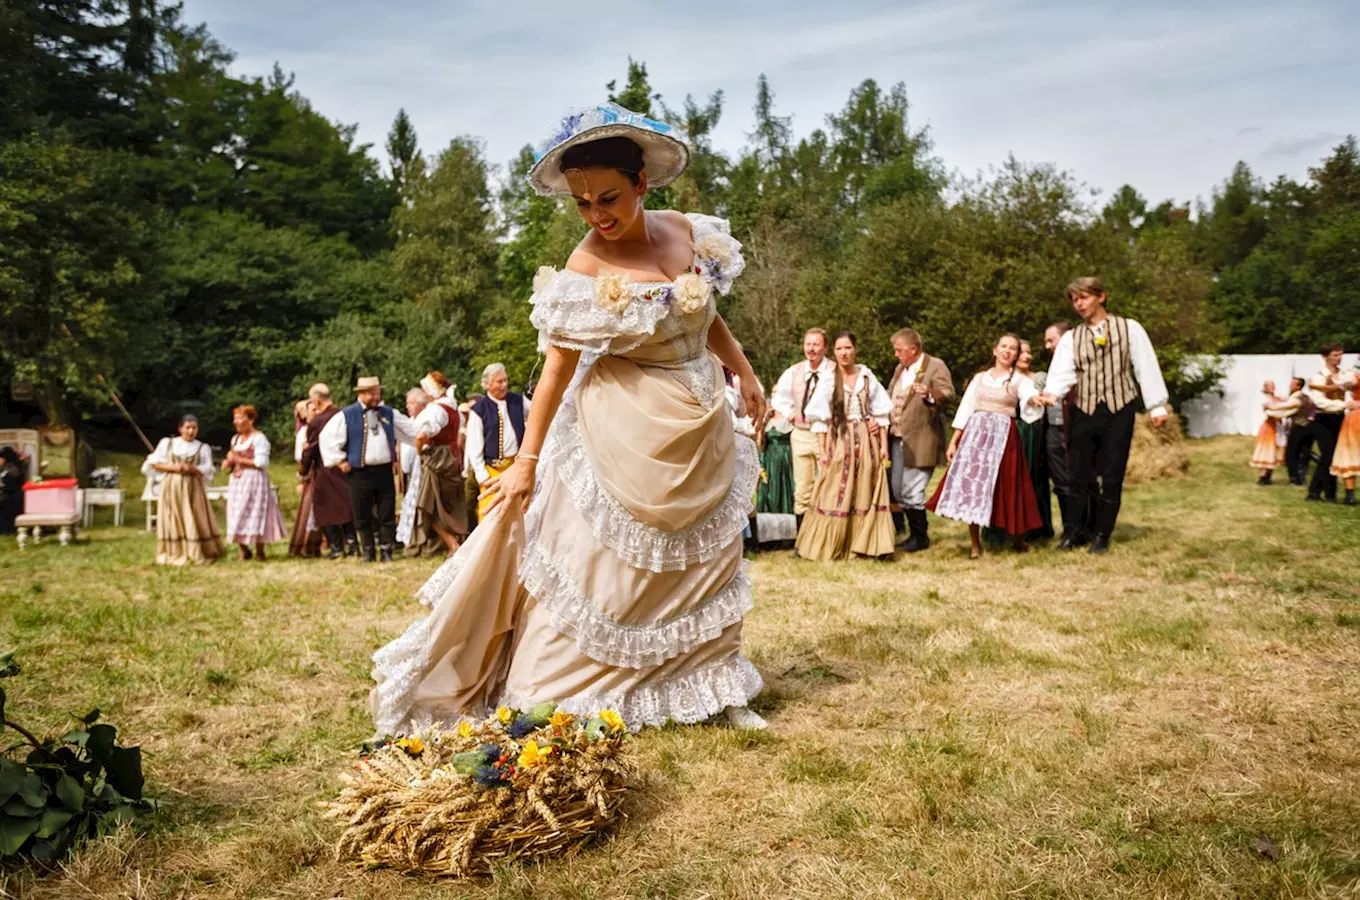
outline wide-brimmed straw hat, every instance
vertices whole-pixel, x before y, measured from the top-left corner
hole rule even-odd
[[[381,389],[382,386],[378,377],[374,376],[359,377],[355,386],[355,391],[360,392],[373,389]]]
[[[569,111],[562,119],[551,136],[534,149],[534,163],[526,178],[537,194],[546,196],[570,194],[570,187],[561,167],[562,154],[573,146],[611,137],[625,136],[641,146],[648,185],[662,187],[675,180],[689,165],[690,151],[678,130],[670,125],[630,111],[612,103],[603,103],[596,106]]]

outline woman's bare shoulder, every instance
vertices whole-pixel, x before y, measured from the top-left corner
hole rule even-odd
[[[594,235],[587,235],[570,255],[564,267],[566,270],[590,277],[596,277],[600,272],[601,261],[591,246],[591,239]]]

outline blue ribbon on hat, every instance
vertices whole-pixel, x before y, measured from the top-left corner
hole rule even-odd
[[[612,124],[621,124],[663,135],[673,135],[675,129],[670,125],[630,111],[613,103],[604,103],[591,107],[572,110],[563,117],[554,135],[534,148],[534,159],[536,163],[558,146],[590,130]]]

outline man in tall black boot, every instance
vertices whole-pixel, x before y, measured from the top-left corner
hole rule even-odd
[[[356,386],[357,402],[343,409],[327,423],[319,438],[323,463],[344,473],[349,489],[355,527],[363,544],[364,562],[390,561],[395,543],[395,487],[393,463],[396,458],[396,442],[415,444],[415,426],[407,416],[382,403],[382,388],[378,377],[361,377]]]
[[[1323,367],[1309,379],[1307,391],[1316,411],[1307,431],[1307,437],[1317,444],[1319,459],[1308,489],[1306,500],[1335,502],[1337,493],[1337,479],[1330,471],[1333,456],[1340,431],[1347,410],[1346,391],[1350,381],[1339,372],[1344,353],[1343,344],[1328,341],[1321,349]]]
[[[1046,405],[1057,405],[1075,386],[1076,398],[1065,408],[1069,461],[1069,492],[1064,514],[1064,534],[1059,549],[1075,549],[1088,539],[1081,526],[1091,494],[1092,477],[1099,477],[1100,489],[1095,499],[1089,553],[1104,554],[1117,520],[1135,420],[1135,400],[1141,394],[1154,426],[1161,427],[1167,419],[1166,403],[1168,395],[1152,345],[1143,327],[1135,320],[1109,315],[1106,309],[1107,293],[1099,278],[1083,277],[1069,285],[1066,293],[1083,322],[1058,340],[1042,400]]]

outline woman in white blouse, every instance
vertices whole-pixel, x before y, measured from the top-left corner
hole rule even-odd
[[[822,560],[842,559],[851,554],[867,557],[892,557],[895,533],[889,505],[888,466],[888,428],[892,399],[869,368],[857,363],[857,340],[850,332],[840,332],[832,343],[837,365],[830,399],[815,399],[806,412],[814,432],[818,433],[820,464],[811,505],[799,533],[795,550],[800,557]],[[819,402],[830,409],[812,409]]]
[[[945,454],[951,465],[926,507],[939,515],[968,523],[971,543],[970,559],[981,557],[981,527],[992,526],[1006,530],[1017,550],[1025,550],[1024,534],[1043,525],[1016,423],[1017,409],[1026,422],[1037,422],[1044,413],[1038,390],[1029,377],[1015,370],[1021,343],[1015,335],[1005,334],[994,345],[994,365],[972,377],[953,421],[954,434]]]
[[[267,473],[272,448],[266,436],[255,428],[257,413],[253,406],[240,406],[233,410],[233,424],[237,432],[231,441],[230,450],[221,468],[230,472],[227,497],[227,540],[240,546],[241,560],[252,559],[251,544],[255,549],[254,558],[265,561],[265,543],[286,539],[287,531]]]
[[[141,468],[147,478],[159,482],[157,520],[157,549],[155,561],[159,565],[179,565],[209,563],[223,555],[223,546],[215,518],[206,494],[205,484],[212,479],[214,471],[211,448],[197,439],[199,425],[196,417],[187,414],[180,420],[177,437],[162,439]]]

